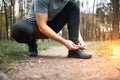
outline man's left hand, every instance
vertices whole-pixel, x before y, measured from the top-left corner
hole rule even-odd
[[[86,46],[85,42],[81,41],[78,41],[78,45],[80,49],[85,50],[87,49],[87,44]]]

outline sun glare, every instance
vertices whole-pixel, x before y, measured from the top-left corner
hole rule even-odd
[[[105,41],[101,48],[101,52],[106,55],[109,55],[115,57],[119,57],[120,59],[120,43],[119,45],[120,41],[107,41],[106,43]]]
[[[120,46],[118,45],[113,45],[115,46],[111,46],[112,55],[115,57],[120,57]]]

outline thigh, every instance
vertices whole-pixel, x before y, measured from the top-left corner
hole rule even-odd
[[[47,39],[49,37],[46,36],[41,32],[40,31],[38,28],[37,22],[36,21],[32,21],[28,20],[26,21],[30,24],[30,28],[31,26],[33,30],[33,35],[35,39]]]
[[[22,21],[17,21],[13,26],[11,32],[13,33],[11,33],[13,38],[17,41],[23,43],[25,43],[33,39],[32,32],[33,34],[33,30],[32,27],[27,27],[30,25],[24,20],[20,20]]]
[[[76,3],[72,1],[69,1],[60,13],[56,15],[54,19],[50,21],[47,22],[48,26],[50,27],[57,33],[63,28],[66,23],[69,25],[69,24],[73,26],[74,26],[73,21],[75,22],[77,17],[78,18],[80,17],[75,14],[80,12],[79,11],[79,9]],[[77,11],[78,11],[79,12],[75,12]],[[78,10],[76,10],[76,9],[77,9]]]
[[[57,14],[57,18],[56,16],[53,20],[47,22],[47,25],[53,30],[57,33],[63,28],[66,23],[66,21],[64,21],[65,19],[58,15]],[[61,18],[60,19],[60,17],[61,17]]]
[[[38,22],[34,21],[27,20],[27,24],[28,22],[30,26],[33,30],[33,37],[36,39],[47,39],[49,37],[46,36],[41,32],[40,31],[38,28],[37,23]]]
[[[12,30],[12,36],[15,37],[13,36],[17,37],[16,34],[18,34],[18,32],[20,32],[20,36],[24,36],[26,33],[30,35],[31,38],[38,39],[43,39],[48,38],[46,36],[39,31],[36,21],[24,20],[22,20],[17,22],[13,25]],[[19,38],[20,37],[18,37],[18,38]]]
[[[63,9],[60,13],[57,14],[53,20],[47,22],[47,25],[51,28],[57,33],[63,28],[67,21],[67,14],[68,16],[66,7],[64,8]],[[67,6],[67,5],[66,4],[66,6]]]

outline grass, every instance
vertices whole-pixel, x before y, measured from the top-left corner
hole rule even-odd
[[[119,55],[120,53],[120,44],[119,46],[120,40],[112,41],[108,40],[110,41],[100,41],[94,42],[96,41],[90,41],[86,42],[88,47],[87,50],[89,51],[93,51],[98,54],[102,54],[106,56],[112,56]]]
[[[55,41],[51,40],[47,41],[49,40],[44,40],[46,41],[38,41],[38,50],[45,50],[51,47],[52,46],[61,46],[61,44]]]
[[[0,43],[0,64],[6,64],[17,61],[24,60],[29,58],[27,55],[28,49],[27,45],[18,43],[14,41],[9,41],[1,40]],[[46,40],[44,41],[40,41],[36,42],[38,43],[38,50],[40,51],[41,50],[45,50],[52,46],[60,46],[61,44],[55,41],[49,40],[50,41]],[[96,44],[100,44],[103,42],[97,42],[93,41],[93,43],[91,40],[90,42],[86,42],[88,47],[87,49],[90,51],[93,50],[98,50],[100,47],[101,46]]]
[[[28,49],[27,45],[18,43],[17,42],[9,41],[2,40],[1,42],[0,40],[0,70],[4,70],[6,69],[8,64],[11,63],[16,62],[16,61],[18,62],[31,58],[27,56],[28,50]],[[88,41],[86,42],[88,47],[87,50],[90,51],[100,54],[106,55],[110,55],[110,56],[114,53],[120,53],[120,45],[119,47],[120,40],[116,40],[118,41],[96,41],[98,42],[92,41]],[[60,46],[61,44],[57,42],[50,40],[51,41],[46,40],[44,41],[38,41],[38,48],[39,52],[41,50],[45,50],[51,47],[52,46]]]
[[[103,42],[101,41],[96,41],[98,42],[94,41],[88,41],[86,42],[87,46],[87,50],[90,51],[95,51],[99,49],[102,45]]]
[[[98,50],[100,53],[108,56],[116,56],[120,54],[120,44],[119,46],[120,40],[115,40],[117,41],[106,41],[102,42],[100,48]]]
[[[14,62],[18,61],[18,62],[22,60],[24,60],[29,58],[31,58],[27,56],[28,49],[27,45],[18,43],[13,41],[9,41],[1,40],[0,43],[0,70],[5,70],[8,64]],[[44,50],[49,48],[51,46],[56,46],[60,45],[60,44],[54,41],[49,41],[45,40],[44,42],[40,41],[40,43],[38,40],[38,49],[39,51],[44,49]]]

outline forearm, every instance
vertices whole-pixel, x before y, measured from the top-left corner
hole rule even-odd
[[[35,12],[37,24],[39,29],[42,33],[48,37],[53,39],[63,44],[65,44],[66,40],[58,35],[46,24],[47,22],[48,14],[47,13],[43,13]]]
[[[50,27],[46,25],[42,25],[42,27],[39,27],[39,29],[42,33],[48,37],[53,39],[61,43],[66,46],[69,50],[75,50],[79,48],[79,47],[72,42],[73,41],[67,40],[65,39],[60,36],[53,31]]]
[[[67,40],[63,38],[53,31],[49,26],[45,24],[46,25],[39,26],[39,30],[45,35],[50,38],[52,38],[52,39],[57,41],[65,45],[66,41]]]

